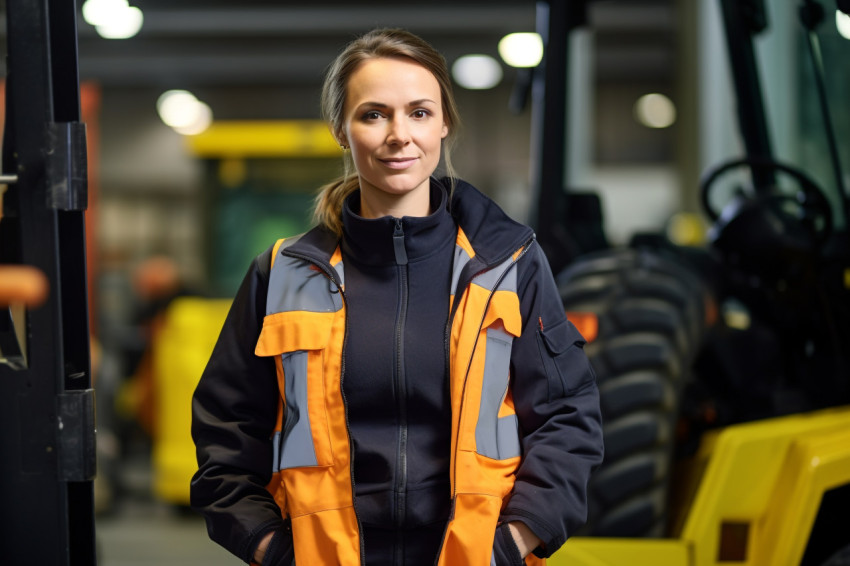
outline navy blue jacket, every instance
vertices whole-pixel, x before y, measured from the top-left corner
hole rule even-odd
[[[544,541],[534,554],[548,557],[586,520],[586,487],[589,475],[602,459],[601,421],[594,374],[581,348],[584,341],[565,316],[548,264],[538,245],[531,243],[516,265],[523,328],[511,351],[511,375],[523,377],[510,382],[521,434],[522,458],[514,488],[500,521],[522,521]],[[243,559],[250,559],[259,539],[271,530],[283,530],[285,522],[266,488],[272,469],[269,433],[274,427],[278,400],[274,363],[252,355],[265,313],[270,257],[269,250],[255,260],[238,293],[219,340],[193,400],[193,434],[198,450],[199,470],[192,482],[192,505],[205,514],[211,537]],[[418,416],[409,412],[400,421],[399,415],[410,407],[397,402],[383,425],[359,420],[351,427],[356,451],[359,437],[367,442],[376,435],[390,439],[382,447],[368,448],[389,478],[372,478],[371,486],[380,486],[383,479],[390,481],[376,499],[393,494],[382,518],[379,505],[362,507],[366,518],[377,517],[377,522],[409,527],[444,519],[445,509],[430,496],[441,486],[440,467],[449,449],[435,448],[431,458],[419,453],[420,461],[430,463],[407,477],[407,487],[424,482],[428,497],[411,497],[409,488],[398,498],[401,436]],[[509,219],[492,201],[467,184],[459,180],[448,209],[453,221],[462,228],[477,253],[459,279],[460,286],[485,266],[501,261],[534,238],[530,229]],[[327,259],[339,243],[339,238],[322,228],[315,228],[295,244],[301,254]],[[434,446],[444,431],[439,416],[448,397],[424,389],[437,422],[424,436],[425,441],[406,445],[419,451],[423,446]],[[446,378],[440,367],[446,355],[433,345],[442,343],[442,336],[421,339],[437,361],[423,368],[437,386]],[[404,252],[417,249],[417,220],[401,219]],[[434,306],[435,316],[426,316],[429,328],[443,326],[450,307],[447,297]],[[368,399],[351,399],[362,388],[346,387],[349,407],[369,408]],[[343,354],[363,369],[366,344]],[[448,263],[444,271],[436,267],[432,284],[438,290],[449,286],[443,275],[451,271]],[[381,328],[398,329],[400,290],[391,309],[395,319]],[[434,257],[440,258],[439,250],[446,224],[437,222]],[[381,277],[381,269],[369,268],[367,260],[359,270],[364,277]],[[400,260],[397,238],[386,244],[397,266]],[[344,242],[343,249],[355,262],[363,254]],[[391,384],[404,386],[408,396],[410,383],[394,374]],[[369,473],[369,467],[359,469],[356,453],[354,477]],[[399,285],[390,268],[387,285]],[[353,324],[368,329],[369,321],[357,319]],[[417,343],[404,338],[403,345]]]

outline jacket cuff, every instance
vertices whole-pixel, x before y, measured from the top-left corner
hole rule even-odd
[[[277,529],[270,541],[265,553],[261,566],[292,566],[294,558],[294,551],[292,534],[291,529],[291,523],[287,520],[284,525]]]
[[[525,563],[517,545],[510,531],[507,523],[503,523],[497,527],[494,540],[493,557],[496,566],[524,566]]]
[[[540,558],[548,558],[566,542],[566,537],[554,535],[547,527],[547,525],[529,514],[519,511],[515,508],[507,509],[499,519],[500,523],[508,523],[514,521],[519,521],[525,524],[535,535],[541,539],[540,543],[536,548],[532,550],[532,554]]]

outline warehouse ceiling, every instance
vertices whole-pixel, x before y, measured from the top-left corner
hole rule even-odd
[[[496,56],[498,40],[510,31],[534,31],[536,3],[528,0],[490,0],[486,2],[432,0],[427,3],[404,3],[383,1],[351,2],[289,2],[252,0],[236,3],[219,0],[130,0],[144,12],[144,24],[140,33],[127,41],[103,39],[80,17],[79,42],[81,80],[94,80],[105,86],[152,86],[163,88],[179,86],[318,84],[324,70],[343,45],[358,34],[377,26],[403,27],[421,35],[442,51],[450,62],[465,53],[484,53]],[[601,73],[656,74],[672,67],[669,39],[675,25],[674,0],[623,0],[593,2],[590,15],[603,48],[597,55]]]

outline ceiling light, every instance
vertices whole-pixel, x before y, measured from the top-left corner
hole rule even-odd
[[[197,135],[207,130],[212,123],[213,115],[211,109],[208,104],[199,101],[195,114],[195,118],[193,122],[185,126],[177,127],[174,128],[175,131],[183,135]]]
[[[503,72],[501,66],[493,57],[486,55],[465,55],[456,60],[452,67],[452,74],[456,82],[461,86],[468,89],[487,89],[495,87],[502,80]]]
[[[846,39],[850,39],[850,15],[848,15],[839,10],[836,10],[836,26],[840,35]]]
[[[127,0],[86,0],[82,7],[83,17],[85,21],[94,27],[100,36],[109,39],[125,39],[136,35],[142,27],[143,21],[143,13],[139,8],[129,6]]]
[[[89,24],[93,26],[103,25],[107,24],[114,19],[124,10],[128,8],[128,4],[127,0],[86,0],[82,7],[82,12],[84,20]]]
[[[541,35],[533,33],[512,33],[502,38],[499,43],[498,47],[499,53],[503,60],[509,65],[513,67],[536,67],[542,59],[544,50]]]
[[[162,94],[157,101],[157,109],[161,119],[167,125],[173,128],[179,133],[186,135],[192,135],[200,133],[206,129],[212,123],[212,112],[209,105],[198,100],[191,92],[184,90],[171,90]]]
[[[655,93],[651,93],[640,97],[635,104],[634,109],[634,114],[637,121],[647,127],[657,129],[670,127],[676,121],[676,109],[674,104],[666,95]]]

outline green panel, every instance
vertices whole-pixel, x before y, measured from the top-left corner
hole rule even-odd
[[[213,294],[230,297],[235,294],[253,258],[273,244],[279,238],[290,237],[307,231],[312,225],[312,204],[318,188],[341,173],[339,159],[254,159],[241,161],[207,161],[211,188],[209,214],[209,283]]]

